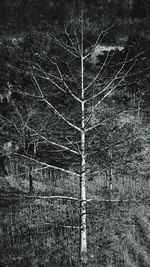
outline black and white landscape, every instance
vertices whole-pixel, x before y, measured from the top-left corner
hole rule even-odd
[[[150,99],[150,0],[144,0],[69,0],[0,0],[0,7],[0,267],[150,267]]]

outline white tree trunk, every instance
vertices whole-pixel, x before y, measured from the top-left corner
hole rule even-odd
[[[86,266],[87,262],[87,238],[86,219],[86,175],[85,170],[86,172],[86,167],[85,144],[85,104],[84,85],[84,53],[83,40],[84,42],[83,35],[83,16],[82,19],[81,24],[82,22],[81,28],[82,32],[81,49],[81,101],[82,99],[81,106],[81,130],[82,128],[81,137],[81,167],[80,186],[80,256],[81,266]]]
[[[82,152],[81,159],[81,168],[80,187],[80,254],[81,266],[85,266],[87,262],[87,242],[86,223],[86,183],[85,164],[85,133],[83,130],[83,133],[81,135],[81,148]]]

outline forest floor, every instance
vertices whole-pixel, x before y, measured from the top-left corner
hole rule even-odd
[[[78,260],[79,244],[79,203],[72,200],[68,201],[64,199],[50,199],[48,192],[37,192],[32,194],[13,188],[8,188],[3,180],[3,186],[0,191],[0,266],[3,267],[43,267],[64,267],[79,266]],[[137,201],[116,201],[112,202],[96,199],[87,203],[88,248],[88,256],[89,260],[88,267],[150,267],[150,257],[149,253],[150,245],[150,200],[146,199]],[[60,188],[56,188],[55,195],[59,192]],[[66,194],[66,191],[61,194]]]

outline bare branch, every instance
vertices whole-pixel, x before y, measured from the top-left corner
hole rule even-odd
[[[44,75],[47,81],[47,78],[48,80],[50,76],[55,79],[59,81],[62,81],[61,76],[60,78],[57,76],[51,73],[49,73],[45,72],[43,68],[37,63],[36,62],[36,66],[41,70]],[[47,56],[46,55],[47,58],[52,64],[56,66],[56,68],[57,68],[56,64],[57,66],[57,63]],[[59,74],[60,76],[59,70],[60,69],[57,69]]]
[[[102,90],[96,94],[85,100],[85,102],[87,102],[91,100],[92,99],[93,100],[95,100],[93,99],[97,97],[103,93],[114,83],[117,78],[113,79],[115,80],[110,81],[110,83],[108,83],[108,85]]]
[[[77,149],[79,155],[80,153],[81,155],[81,152],[79,148],[80,147],[76,148],[75,145],[67,138],[66,138],[70,145],[72,145],[74,148],[76,152]]]
[[[76,96],[69,88],[69,87],[65,81],[64,77],[63,76],[62,72],[59,66],[57,65],[59,64],[51,60],[52,62],[56,67],[60,76],[60,79],[59,80],[63,83],[67,90],[71,95],[74,99],[81,103],[81,99]],[[64,92],[66,92],[65,89]],[[67,65],[68,67],[68,64]]]
[[[65,196],[61,196],[55,195],[57,196],[24,196],[27,198],[44,199],[51,199],[49,200],[61,199],[73,201],[79,201],[79,199],[77,198]]]
[[[25,158],[28,160],[30,160],[39,164],[47,167],[48,168],[53,168],[51,169],[59,170],[66,173],[80,177],[81,176],[77,173],[75,173],[73,172],[60,167],[54,166],[38,160],[31,158],[25,155],[13,152],[9,153],[11,154]]]
[[[73,79],[78,86],[80,86],[80,84],[75,77],[68,63],[66,63],[70,72],[71,75]]]
[[[69,121],[51,104],[44,96],[41,89],[39,84],[35,78],[36,84],[39,90],[42,97],[42,99],[46,104],[47,102],[47,104],[53,111],[53,112],[70,126],[75,129],[81,132],[81,129],[80,128]]]
[[[103,87],[105,88],[93,96],[86,100],[85,102],[89,102],[87,101],[91,100],[91,98],[93,99],[97,97],[106,91],[115,81],[116,80],[121,78],[119,77],[118,77],[121,72],[125,66],[126,64],[129,52],[129,49],[126,55],[125,59],[121,67],[118,71],[114,78],[114,79],[111,80],[106,87]],[[97,80],[97,77],[96,78]],[[124,77],[123,78],[124,80]]]
[[[103,31],[101,31],[97,38],[97,40],[96,40],[94,45],[93,46],[90,52],[85,55],[84,58],[85,59],[91,55],[94,51],[99,42],[102,35],[103,34],[108,31],[113,27],[114,27],[114,24],[110,26],[110,27]]]
[[[99,126],[102,125],[106,125],[104,124],[108,121],[110,121],[115,117],[113,116],[118,116],[117,115],[127,111],[126,109],[122,111],[120,111],[116,113],[111,117],[104,120],[100,122],[95,125],[90,127],[87,129],[86,130],[87,132],[91,130],[93,130]]]
[[[55,36],[54,38],[59,45],[65,50],[72,55],[77,58],[79,58],[79,55],[76,54],[66,47],[66,45],[62,44]]]
[[[69,88],[68,86],[68,91],[73,98],[79,102],[82,103],[82,100],[75,95]]]
[[[80,54],[77,50],[69,34],[67,30],[67,27],[65,27],[65,32],[72,46],[77,54]]]
[[[127,75],[131,70],[135,64],[135,61],[133,64],[129,69],[120,80],[117,84],[118,85],[116,85],[105,94],[97,103],[93,108],[92,110],[92,114],[90,115],[85,127],[87,127],[87,126],[89,123],[93,115],[94,111],[105,98],[113,91],[118,87],[125,78]],[[106,88],[104,88],[103,92],[104,92]],[[85,130],[88,131],[88,129]],[[119,72],[120,74],[120,69]],[[110,83],[112,83],[111,81]]]
[[[84,91],[85,91],[91,87],[98,78],[101,72],[106,65],[109,54],[109,50],[107,54],[107,55],[103,64],[99,71],[94,78],[90,84],[86,87],[85,87]]]
[[[57,80],[62,81],[63,79],[62,78],[62,74],[58,65],[59,64],[47,56],[48,60],[55,66],[59,74],[60,78],[51,73],[48,75],[47,76],[47,72],[46,74],[44,70],[44,73],[47,78],[49,78],[49,75],[51,75],[53,79],[54,78]],[[41,66],[40,68],[42,69]]]
[[[1,118],[9,123],[13,125],[21,137],[22,135],[22,134],[20,130],[18,128],[15,122],[11,120],[10,120],[7,118],[1,115],[0,114],[0,118]]]
[[[20,112],[19,111],[18,107],[13,103],[13,105],[20,119],[23,126],[25,126],[24,120]]]
[[[58,118],[59,117],[64,121],[70,126],[75,129],[81,132],[82,131],[81,128],[80,128],[69,121],[53,106],[48,100],[44,99],[44,100],[47,104],[54,112],[57,116],[58,114]]]
[[[36,73],[35,75],[40,78],[45,80],[49,81],[54,85],[61,91],[65,93],[67,92],[53,80],[49,78],[51,77],[47,76],[45,77]],[[34,77],[35,77],[35,76],[34,75]]]
[[[37,99],[41,100],[41,97],[38,96],[34,94],[26,93],[28,92],[23,92],[19,90],[16,90],[12,89],[12,92],[14,92],[23,96],[27,96]]]
[[[61,81],[62,81],[67,90],[74,99],[81,103],[82,102],[80,98],[79,98],[70,90],[68,85],[66,83],[63,76],[61,71],[60,68],[59,69],[57,62],[56,64],[57,68],[61,77]]]
[[[81,51],[80,44],[77,34],[76,27],[74,28],[74,32],[77,44],[79,52],[80,56],[81,55]]]
[[[38,132],[27,125],[25,126],[30,130],[35,133],[44,140],[50,144],[63,149],[64,150],[71,152],[75,154],[79,154],[78,155],[80,154],[76,151],[69,148],[65,146],[49,140],[45,137],[39,133]]]

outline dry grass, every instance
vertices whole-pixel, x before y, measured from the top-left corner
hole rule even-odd
[[[0,244],[1,258],[0,263],[2,267],[27,267],[37,267],[41,266],[46,267],[63,267],[78,267],[79,231],[78,227],[79,223],[79,204],[72,201],[59,200],[33,199],[21,198],[17,202],[13,202],[6,207],[3,207],[0,212]],[[150,248],[150,229],[149,222],[150,214],[148,205],[134,202],[115,202],[113,203],[103,202],[95,201],[88,202],[87,209],[88,237],[88,252],[89,262],[88,267],[146,267],[150,266],[149,248]],[[34,180],[34,192],[39,194],[44,193],[52,195],[65,195],[78,197],[79,188],[79,184],[74,177],[65,177],[65,180],[61,175],[54,183],[48,180],[42,181]],[[10,192],[12,189],[27,192],[28,190],[28,180],[19,179],[15,177],[9,177],[5,178],[1,178],[1,190]],[[102,188],[101,177],[97,177],[96,181],[88,182],[88,197],[91,198],[96,195],[96,198],[106,197]],[[121,197],[120,193],[117,198]]]

